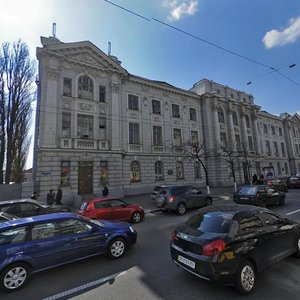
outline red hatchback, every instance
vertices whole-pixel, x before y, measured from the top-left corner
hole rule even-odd
[[[82,202],[80,207],[77,213],[83,216],[88,217],[92,219],[115,220],[125,221],[135,223],[142,221],[144,217],[144,209],[138,205],[130,204],[119,198],[106,197],[104,198],[97,198],[89,200]]]

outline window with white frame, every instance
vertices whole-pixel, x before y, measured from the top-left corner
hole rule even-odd
[[[279,132],[279,136],[283,136],[282,132],[282,128],[280,127],[278,128]]]
[[[241,143],[240,136],[239,135],[235,135],[235,141],[236,147],[237,149],[241,149]]]
[[[224,132],[220,132],[220,141],[222,145],[226,147],[227,145],[227,140],[226,133]]]
[[[271,155],[270,144],[270,142],[268,141],[265,142],[266,148],[266,153],[269,155]]]
[[[280,162],[277,162],[278,175],[279,175],[283,174],[281,172],[281,166]]]
[[[284,143],[281,143],[281,147],[282,155],[285,156],[286,154]]]
[[[184,175],[183,162],[181,161],[177,161],[176,165],[176,169],[177,179],[184,179]]]
[[[249,115],[245,115],[246,126],[247,128],[251,128],[251,125]]]
[[[162,132],[162,127],[160,126],[153,126],[153,145],[157,146],[161,146],[163,145]]]
[[[201,178],[201,168],[200,161],[199,163],[198,161],[194,163],[194,169],[195,179],[197,179]]]
[[[156,181],[164,180],[164,178],[163,163],[160,161],[156,161],[155,164],[155,177]]]
[[[137,95],[129,94],[128,95],[128,109],[131,110],[139,110],[139,97]]]
[[[63,112],[62,115],[62,137],[65,138],[70,138],[71,136],[71,113],[67,112]]]
[[[99,118],[99,136],[100,140],[105,141],[106,139],[106,117],[102,116],[100,117]]]
[[[288,168],[288,164],[286,162],[284,163],[285,169],[285,174],[288,174],[289,172]]]
[[[140,163],[138,161],[134,161],[131,163],[130,170],[130,178],[131,182],[139,182],[141,180],[140,173]]]
[[[105,103],[106,101],[106,87],[104,86],[99,86],[99,102]]]
[[[199,145],[198,132],[196,131],[191,131],[191,142],[194,147],[198,147]]]
[[[275,127],[273,126],[271,126],[271,131],[272,135],[275,135]]]
[[[72,95],[72,79],[64,77],[63,80],[63,94],[64,96],[68,96],[71,97]]]
[[[263,124],[264,134],[268,134],[268,129],[266,124]]]
[[[85,75],[82,76],[78,78],[78,97],[84,99],[93,100],[94,98],[94,88],[93,81],[89,76]]]
[[[84,115],[78,114],[77,117],[77,138],[82,138],[93,139],[94,133],[94,120],[93,116],[88,115]]]
[[[196,109],[192,108],[188,109],[190,110],[190,120],[193,121],[197,121],[197,118]]]
[[[158,100],[152,99],[152,112],[153,114],[157,114],[160,115],[161,113],[161,102]]]
[[[218,112],[217,110],[218,114],[218,122],[223,124],[224,122],[225,124],[225,119],[223,109],[222,108],[218,108]]]
[[[254,151],[254,149],[253,140],[251,136],[248,136],[249,151]]]
[[[176,118],[180,118],[180,109],[179,105],[175,104],[172,104],[172,116]]]
[[[129,123],[129,144],[140,144],[140,135],[139,124],[137,123]]]
[[[273,142],[274,149],[275,155],[279,155],[277,142]]]
[[[173,135],[174,145],[175,147],[179,147],[182,146],[181,130],[182,129],[178,129],[174,128],[173,131]]]

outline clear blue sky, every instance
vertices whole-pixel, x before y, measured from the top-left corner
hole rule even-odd
[[[178,87],[188,89],[200,79],[206,78],[252,94],[256,102],[262,109],[274,114],[300,112],[300,0],[294,0],[170,0],[110,0],[115,4],[127,9],[141,16],[137,16],[121,9],[104,0],[0,0],[0,42],[8,41],[13,42],[20,38],[29,45],[32,57],[35,57],[35,47],[40,46],[40,36],[52,36],[52,22],[56,23],[56,36],[63,42],[72,42],[88,40],[107,53],[109,40],[112,46],[112,54],[117,56],[129,73],[152,79],[165,81]],[[254,61],[252,62],[203,42],[199,39],[212,43]],[[199,38],[194,38],[153,20],[158,20],[184,31]],[[271,72],[272,68],[276,69],[291,80],[285,78],[277,72]],[[297,65],[293,68],[288,67],[292,63]],[[246,85],[248,81],[252,81],[252,85]]]

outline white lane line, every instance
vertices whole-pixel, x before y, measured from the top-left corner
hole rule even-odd
[[[62,298],[78,292],[106,282],[108,282],[112,280],[114,280],[118,277],[126,274],[128,272],[124,271],[96,280],[77,287],[71,289],[57,294],[51,296],[43,299],[44,300],[53,300]]]
[[[295,213],[300,212],[300,209],[296,210],[286,214],[284,215],[291,215]]]

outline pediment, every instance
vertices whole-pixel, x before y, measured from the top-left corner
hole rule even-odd
[[[300,117],[298,113],[295,113],[292,117],[292,121],[298,124],[300,124]]]
[[[124,68],[111,57],[107,55],[93,44],[88,41],[83,42],[69,43],[61,43],[44,47],[47,51],[47,52],[57,56],[63,57],[67,61],[79,64],[87,65],[99,68],[103,70],[109,70],[118,72],[126,74],[128,72]]]

